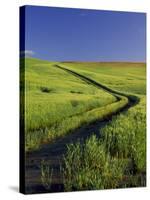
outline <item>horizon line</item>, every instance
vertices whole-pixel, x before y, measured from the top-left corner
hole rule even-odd
[[[56,60],[50,60],[38,58],[38,57],[25,56],[20,58],[26,58],[24,59],[28,58],[39,59],[40,60],[52,62],[60,62],[65,63],[69,62],[67,63],[71,62],[69,63],[73,62],[71,63],[75,62],[73,63],[77,62],[75,63],[79,62],[83,63],[81,62],[86,63],[84,62],[90,63],[94,62],[95,63],[145,63],[145,64],[148,62],[144,61],[136,61],[122,60],[123,61],[118,60],[114,60],[110,61],[111,60],[106,61],[102,60],[96,61],[91,61],[87,60],[89,61],[83,60],[58,60],[60,61]]]

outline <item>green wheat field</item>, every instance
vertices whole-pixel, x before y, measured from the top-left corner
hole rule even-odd
[[[21,77],[25,76],[25,83],[21,81],[21,94],[23,95],[25,89],[25,115],[23,116],[25,120],[25,139],[26,173],[26,191],[29,193],[41,192],[45,191],[49,192],[89,190],[118,188],[139,187],[146,186],[146,63],[108,62],[53,62],[45,61],[33,58],[25,58],[25,70],[21,66]]]

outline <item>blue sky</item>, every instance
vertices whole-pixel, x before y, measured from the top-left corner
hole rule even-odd
[[[109,11],[92,10],[78,9],[58,8],[34,6],[26,6],[26,21],[25,44],[26,55],[52,61],[101,61],[122,61],[141,62],[145,62],[146,58],[146,15],[142,13],[119,12]]]

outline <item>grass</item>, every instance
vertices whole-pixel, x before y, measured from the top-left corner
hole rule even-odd
[[[123,162],[122,163],[115,158],[110,157],[110,155],[106,153],[105,147],[95,135],[94,135],[87,139],[84,145],[79,142],[76,144],[72,144],[67,147],[68,148],[67,153],[64,158],[64,164],[62,172],[64,177],[64,186],[66,191],[79,190],[87,190],[111,188],[115,188],[118,186],[118,182],[122,179],[124,167]]]
[[[116,101],[115,97],[109,93],[97,88],[92,85],[86,83],[82,80],[62,70],[55,67],[53,62],[42,61],[34,59],[29,58],[25,60],[25,95],[25,121],[26,143],[26,151],[31,150],[39,148],[40,144],[46,141],[50,141],[51,138],[55,139],[55,136],[62,135],[61,133],[53,134],[54,127],[57,127],[59,123],[73,117],[73,116],[80,115],[82,116],[85,112],[88,112],[93,109],[102,107]],[[23,88],[23,84],[21,81],[21,88]]]
[[[91,131],[91,137],[84,142],[80,141],[67,147],[67,151],[64,157],[64,161],[61,167],[64,179],[63,178],[65,191],[79,190],[112,188],[146,186],[146,69],[144,63],[90,63],[74,62],[63,63],[43,61],[29,58],[25,60],[25,126],[25,145],[26,151],[32,151],[40,148],[43,143],[50,142],[58,138],[66,135],[85,125],[98,121],[109,120],[111,116],[125,107],[129,104],[131,104],[130,108],[111,118],[111,119],[104,128],[100,129],[99,137],[95,136],[94,131]],[[41,181],[45,188],[50,190],[52,182],[52,169],[43,161],[41,165]],[[21,80],[21,94],[24,87],[22,79]],[[23,76],[23,72],[21,67],[21,76]],[[133,106],[133,101],[137,104]]]
[[[63,66],[68,69],[71,69],[81,74],[105,85],[115,90],[125,92],[137,94],[146,94],[146,67],[145,63],[122,63],[118,62],[114,63],[103,63],[99,62],[95,63],[91,62],[76,62],[68,63],[70,62],[66,63],[61,63],[61,66]]]
[[[144,72],[143,74],[140,72],[142,68],[138,71],[141,77],[140,88],[138,83],[139,79],[139,76],[133,74],[134,79],[132,84],[137,84],[136,87],[132,85],[125,81],[126,77],[129,72],[134,73],[133,69],[135,70],[143,66],[133,65],[132,63],[131,69],[127,65],[128,73],[126,74],[126,70],[122,70],[124,74],[122,78],[125,82],[119,86],[120,92],[124,91],[129,93],[132,92],[132,95],[126,94],[129,98],[135,100],[134,98],[140,99],[139,103],[136,106],[132,107],[127,111],[112,118],[111,122],[106,125],[105,127],[100,130],[100,139],[96,139],[94,135],[89,138],[85,143],[79,142],[76,144],[72,144],[68,146],[68,150],[64,158],[64,166],[63,170],[65,191],[78,190],[103,189],[105,188],[136,187],[146,186],[146,111],[145,88],[145,83]],[[92,171],[92,165],[96,166],[100,165],[105,166],[112,166],[111,170],[118,169],[112,173],[106,168],[103,168],[102,172],[97,172],[96,167]],[[71,68],[69,63],[67,69],[72,70],[85,76],[85,73],[80,71],[80,69],[73,67],[71,62]],[[103,152],[104,159],[100,161],[101,157],[100,153],[97,153],[98,149],[101,149]],[[115,82],[113,79],[112,89],[116,89],[115,84],[116,86],[117,77]],[[117,165],[107,162],[114,159],[118,166]],[[86,73],[86,77],[90,77],[88,73]],[[98,73],[96,81],[99,81]],[[117,72],[115,76],[120,76]],[[109,177],[105,171],[109,172]],[[80,64],[76,66],[83,67]],[[89,154],[89,149],[92,151]],[[110,84],[106,84],[107,87]],[[115,179],[115,185],[113,182]],[[92,162],[89,161],[90,158]],[[108,185],[106,180],[108,180]],[[87,144],[89,145],[87,148]]]
[[[34,149],[38,149],[42,143],[44,143],[48,141],[51,141],[59,137],[63,136],[80,127],[83,125],[91,123],[97,120],[103,120],[108,118],[109,116],[123,108],[128,102],[127,98],[123,98],[118,102],[113,103],[103,107],[93,109],[93,110],[86,112],[80,115],[76,115],[69,118],[67,118],[58,123],[55,124],[49,128],[47,128],[35,131],[30,133],[30,132],[27,133],[25,138],[27,151]]]
[[[76,144],[69,145],[66,155],[64,157],[64,165],[63,169],[65,191],[78,190],[105,189],[124,187],[140,187],[146,185],[146,128],[145,105],[145,98],[143,97],[138,105],[130,109],[124,113],[118,116],[113,118],[110,123],[100,130],[100,139],[96,138],[94,134],[88,139],[86,141],[84,145],[81,141]]]
[[[134,160],[134,170],[142,172],[146,172],[146,118],[145,101],[145,97],[143,97],[138,105],[128,110],[125,114],[121,114],[113,119],[112,120],[110,124],[109,124],[104,128],[103,128],[101,132],[103,136],[103,141],[106,145],[107,152],[108,152],[113,156],[121,157],[126,158],[130,158],[133,162]]]
[[[31,130],[36,130],[48,126],[50,126],[56,122],[61,120],[71,115],[81,113],[93,108],[98,107],[109,104],[111,102],[115,101],[115,98],[111,95],[90,85],[85,84],[83,81],[61,70],[54,67],[53,64],[55,63],[47,63],[43,62],[38,63],[38,60],[32,59],[27,59],[26,62],[25,80],[26,96],[26,129],[30,131]],[[74,100],[78,102],[78,106],[74,108],[75,107],[71,105]],[[78,93],[71,93],[76,90]],[[78,94],[79,93],[83,94]]]
[[[42,159],[41,166],[41,180],[42,184],[46,190],[50,190],[51,189],[52,177],[53,173],[53,169],[51,169],[47,163],[43,160]]]

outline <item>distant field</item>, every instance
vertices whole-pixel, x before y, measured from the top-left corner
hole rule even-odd
[[[131,93],[140,94],[145,94],[146,92],[146,65],[143,63],[119,63],[121,62],[113,63],[95,63],[91,62],[84,63],[74,62],[76,63],[71,63],[67,62],[69,63],[63,63],[63,66],[67,67],[70,69],[75,70],[82,74],[102,83],[106,85],[111,88],[122,91]]]
[[[63,174],[63,190],[69,191],[76,190],[98,189],[109,188],[145,186],[146,182],[146,65],[143,63],[121,63],[117,62],[113,63],[75,62],[50,62],[26,57],[25,62],[25,148],[28,153],[38,150],[42,152],[40,155],[48,154],[47,152],[53,142],[56,149],[51,150],[55,152],[53,160],[49,159],[43,161],[43,157],[37,160],[41,160],[40,166],[42,183],[46,190],[50,190],[52,184],[60,184],[52,173],[56,174],[54,167],[61,169],[58,173]],[[76,131],[81,137],[86,135],[86,130],[88,133],[88,137],[85,141],[75,140]],[[61,155],[59,150],[66,148],[67,135],[73,143],[67,146],[65,154]],[[57,167],[55,165],[62,160],[62,165]],[[54,166],[49,165],[55,161]],[[58,140],[62,138],[64,143]],[[23,81],[20,86],[23,88]],[[53,175],[55,180],[51,180]]]

